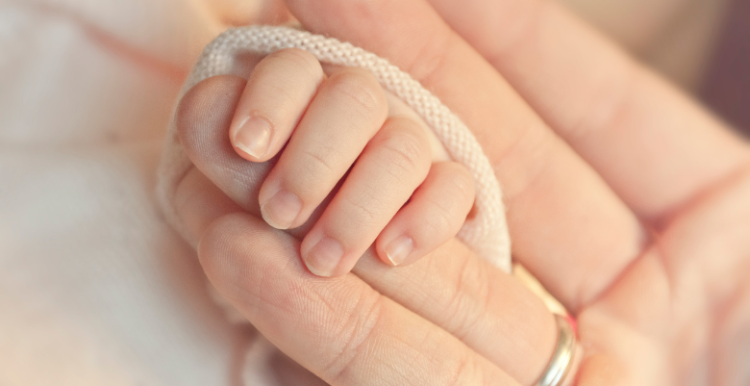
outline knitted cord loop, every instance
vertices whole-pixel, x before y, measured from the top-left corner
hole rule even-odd
[[[231,73],[240,54],[247,53],[266,55],[282,49],[295,48],[306,50],[315,56],[319,61],[335,65],[364,68],[372,72],[385,90],[389,91],[411,108],[430,126],[453,160],[467,167],[474,179],[476,187],[475,215],[466,221],[457,237],[479,255],[509,273],[511,266],[510,243],[500,185],[489,162],[477,140],[463,122],[416,80],[384,59],[351,44],[289,27],[269,26],[249,26],[227,30],[207,46],[183,87],[182,94],[201,81],[213,76]],[[162,207],[168,219],[184,235],[184,227],[179,221],[172,203],[176,183],[192,164],[177,140],[173,119],[160,168],[160,181],[159,194]]]

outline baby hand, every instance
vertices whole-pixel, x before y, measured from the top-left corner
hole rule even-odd
[[[373,242],[378,255],[386,264],[395,265],[412,262],[435,249],[457,233],[470,210],[474,199],[474,182],[467,169],[454,162],[435,162],[429,133],[414,117],[399,116],[389,107],[386,94],[370,71],[354,68],[336,68],[327,75],[316,58],[305,50],[287,49],[268,55],[256,65],[238,103],[230,128],[230,140],[236,152],[249,161],[264,162],[282,153],[259,189],[259,202],[264,220],[277,229],[288,229],[302,226],[326,199],[331,201],[301,243],[300,253],[309,271],[320,276],[337,276],[347,273]]]

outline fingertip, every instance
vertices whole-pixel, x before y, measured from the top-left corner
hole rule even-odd
[[[296,220],[300,215],[303,208],[303,203],[300,198],[293,194],[284,190],[280,190],[267,200],[260,202],[260,209],[262,217],[269,225],[277,229],[283,230],[293,228],[297,222]]]
[[[252,162],[266,162],[276,154],[270,152],[275,130],[273,125],[270,120],[258,114],[253,114],[247,116],[236,114],[230,127],[230,141],[235,151],[239,155],[243,158]]]
[[[392,267],[398,267],[407,266],[418,260],[425,255],[429,250],[429,245],[426,250],[420,241],[415,241],[415,237],[419,240],[419,235],[413,236],[410,233],[409,226],[402,216],[402,218],[394,218],[392,222],[386,227],[376,241],[375,246],[376,253],[379,259],[385,264]]]
[[[427,178],[415,192],[411,199],[394,217],[381,233],[376,242],[377,254],[383,262],[392,266],[401,266],[411,264],[446,242],[457,234],[471,209],[474,197],[474,183],[470,173],[462,166],[453,162],[442,162],[433,164]]]
[[[318,277],[331,278],[340,277],[350,273],[364,252],[360,253],[359,250],[366,250],[369,243],[365,242],[363,248],[360,239],[353,244],[342,239],[334,232],[329,232],[322,223],[318,223],[305,236],[300,244],[299,252],[303,263],[309,272]]]
[[[340,276],[348,272],[347,270],[340,268],[344,255],[344,249],[340,242],[330,237],[323,237],[303,255],[303,261],[309,271],[315,275],[321,277],[329,277]]]
[[[315,56],[304,50],[293,48],[279,50],[264,57],[255,65],[241,97],[234,110],[229,132],[232,145],[236,153],[250,162],[264,162],[274,157],[284,147],[325,77],[321,65]]]

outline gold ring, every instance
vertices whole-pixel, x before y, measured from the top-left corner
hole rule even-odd
[[[559,386],[569,371],[572,366],[573,359],[576,346],[576,336],[569,320],[565,317],[555,313],[558,330],[558,337],[557,346],[547,368],[535,386]]]

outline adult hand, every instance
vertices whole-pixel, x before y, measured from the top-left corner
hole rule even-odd
[[[337,36],[385,57],[418,79],[464,119],[483,145],[503,185],[516,258],[577,316],[580,338],[585,354],[574,381],[579,385],[741,384],[746,381],[750,316],[750,158],[749,147],[712,118],[550,3],[510,0],[504,2],[395,0],[372,2],[288,0],[289,6],[309,31]],[[185,175],[176,196],[183,218],[200,242],[199,255],[210,280],[260,331],[287,354],[327,382],[335,384],[532,384],[544,370],[555,346],[556,330],[551,314],[520,283],[484,263],[455,241],[411,266],[391,270],[369,257],[362,260],[352,275],[332,280],[316,279],[301,266],[295,237],[272,229],[253,216],[251,183],[262,171],[232,157],[226,134],[233,109],[244,83],[238,78],[223,77],[207,80],[191,90],[182,103],[179,119],[183,140],[197,168]]]

